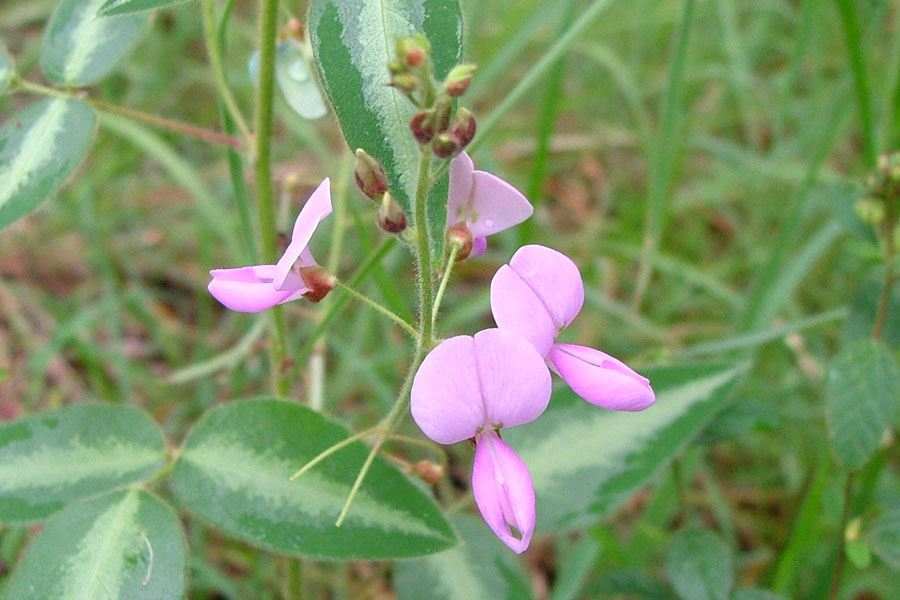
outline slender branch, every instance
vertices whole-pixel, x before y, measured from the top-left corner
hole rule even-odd
[[[460,249],[460,245],[454,242],[451,247],[440,284],[436,295],[432,312],[432,330],[436,330],[436,322],[447,286],[454,266],[456,261],[456,257]]]
[[[850,519],[852,492],[854,480],[854,473],[849,473],[846,480],[843,491],[843,503],[839,533],[840,537],[837,546],[837,552],[836,563],[833,569],[829,593],[829,599],[833,600],[837,598],[839,592],[845,564],[845,536],[848,523]]]
[[[308,462],[289,478],[292,481],[297,479],[330,456],[349,445],[368,436],[378,432],[377,426],[359,432],[348,437],[336,443],[320,453]]]
[[[227,82],[216,33],[215,7],[213,0],[201,0],[201,8],[205,43],[214,78],[216,88],[232,120],[248,143],[252,141],[252,134]]]
[[[430,173],[431,159],[431,151],[427,148],[422,148],[420,157],[418,178],[415,198],[414,215],[417,241],[416,254],[418,273],[419,316],[421,336],[421,342],[427,349],[432,341],[433,284],[433,276],[431,264],[431,254],[427,210],[427,200],[431,185]]]
[[[897,222],[896,207],[898,199],[892,198],[885,202],[886,212],[883,223],[884,235],[884,255],[885,269],[883,286],[881,292],[872,333],[873,339],[880,339],[882,335],[888,316],[893,295],[893,289],[895,277],[895,260],[896,244],[895,233]]]
[[[278,0],[260,0],[258,43],[260,54],[260,65],[255,107],[256,157],[255,172],[258,216],[262,246],[263,260],[274,263],[277,257],[276,216],[271,167],[271,144],[273,132],[274,74],[275,68],[278,7]],[[284,316],[280,306],[271,309],[273,333],[270,348],[270,354],[274,391],[282,396],[288,392],[289,384],[286,376],[287,337]]]
[[[339,280],[336,280],[336,285],[343,289],[356,299],[362,302],[389,319],[393,321],[414,339],[418,339],[419,335],[418,331],[407,321],[397,314],[368,296],[358,291],[349,285]]]
[[[65,99],[79,99],[87,103],[100,112],[122,116],[203,141],[212,144],[223,145],[238,149],[242,147],[241,140],[228,134],[184,122],[126,107],[113,104],[100,100],[88,98],[84,93],[58,89],[23,79],[17,79],[18,88],[24,91],[40,95]]]

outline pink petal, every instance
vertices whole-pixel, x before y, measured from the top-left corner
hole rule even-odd
[[[472,209],[476,217],[474,221],[469,222],[469,226],[474,236],[488,236],[510,228],[528,219],[533,214],[533,207],[520,191],[502,179],[488,172],[482,171],[475,171],[473,176],[474,182],[472,194]]]
[[[457,223],[466,221],[465,212],[471,196],[474,181],[473,176],[474,167],[473,162],[469,155],[465,151],[453,159],[450,166],[447,226],[451,226]]]
[[[300,212],[295,222],[290,243],[282,256],[275,265],[276,269],[273,283],[277,290],[283,289],[289,273],[294,265],[306,249],[316,229],[322,220],[332,213],[330,190],[330,181],[327,177],[320,184],[307,201]]]
[[[542,356],[545,356],[553,344],[558,330],[550,314],[540,299],[522,278],[508,265],[504,265],[495,274],[491,283],[491,307],[494,320],[501,329],[508,329],[526,338]]]
[[[549,312],[559,331],[571,323],[581,310],[584,300],[584,289],[582,279],[578,268],[572,260],[556,250],[541,245],[528,245],[520,248],[513,256],[509,265],[538,296]]]
[[[276,267],[272,265],[258,265],[226,269],[218,269],[210,271],[212,279],[208,287],[209,292],[222,304],[231,310],[242,312],[259,312],[279,304],[300,298],[307,290],[301,279],[295,274],[289,273],[283,290],[276,290],[272,283]]]
[[[522,553],[528,548],[534,530],[536,517],[534,490],[532,480],[526,465],[510,446],[500,439],[496,432],[488,431],[477,437],[472,476],[472,489],[475,501],[483,518],[498,538],[516,553]]]
[[[472,249],[469,254],[469,257],[475,257],[482,256],[486,252],[487,248],[487,238],[483,236],[473,237],[473,242]]]
[[[551,394],[551,376],[541,355],[521,337],[513,332],[495,328],[481,331],[474,336],[474,346],[480,387],[487,425],[493,428],[512,427],[533,421],[543,413],[549,402]]]
[[[439,443],[451,444],[473,437],[485,422],[485,412],[479,384],[474,339],[470,336],[457,336],[443,341],[428,354],[416,373],[411,391],[411,412],[414,420],[426,436]]]
[[[655,396],[648,379],[643,377],[615,358],[598,350],[584,346],[569,344],[555,344],[547,356],[555,370],[566,383],[581,397],[589,403],[612,410],[633,411],[643,410],[654,403]]]

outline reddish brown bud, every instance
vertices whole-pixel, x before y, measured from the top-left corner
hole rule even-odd
[[[436,485],[444,476],[445,472],[443,466],[427,460],[419,460],[412,468],[413,473],[422,480],[429,485]]]
[[[420,144],[428,144],[433,138],[435,133],[434,126],[434,113],[431,111],[420,111],[413,116],[410,122],[410,128],[413,135]]]
[[[456,120],[450,132],[461,148],[465,148],[475,137],[477,126],[474,116],[471,112],[464,108],[459,108]]]
[[[357,185],[362,192],[371,199],[376,200],[380,198],[388,189],[388,182],[384,171],[378,162],[370,155],[360,148],[355,151],[356,159],[356,163],[354,173]]]
[[[302,22],[296,18],[292,18],[287,21],[284,30],[286,35],[297,40],[303,40],[304,36],[304,27]]]
[[[397,58],[410,68],[416,68],[422,66],[427,59],[430,48],[430,44],[427,38],[421,35],[417,35],[398,39],[396,46]]]
[[[406,216],[402,208],[393,199],[389,193],[385,193],[380,204],[377,217],[379,227],[386,232],[397,234],[405,230],[407,226]]]
[[[453,97],[461,96],[467,91],[477,67],[471,64],[460,64],[451,69],[444,82],[444,88],[447,94]]]
[[[473,246],[473,237],[471,232],[465,223],[460,222],[448,228],[447,237],[448,244],[458,247],[455,260],[461,261],[467,258],[471,253]]]
[[[299,269],[299,275],[309,290],[302,295],[311,302],[318,302],[325,298],[336,285],[336,280],[334,276],[321,266],[312,266],[310,267],[303,267]]]
[[[456,155],[460,151],[460,147],[454,137],[447,133],[441,133],[436,137],[432,143],[432,148],[435,155],[440,158],[449,158]]]

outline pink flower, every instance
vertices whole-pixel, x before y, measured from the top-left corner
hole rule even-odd
[[[540,355],[524,340],[513,332],[499,329],[488,329],[471,336],[458,336],[443,341],[428,354],[416,374],[411,391],[411,413],[417,424],[428,437],[441,444],[450,444],[474,438],[475,450],[472,478],[472,488],[476,503],[485,521],[496,535],[515,552],[520,553],[527,549],[535,527],[535,499],[532,481],[528,469],[512,448],[501,439],[498,430],[534,421],[546,408],[551,394],[551,376]]]
[[[307,247],[317,227],[332,211],[329,179],[326,178],[312,194],[300,212],[294,225],[291,241],[284,253],[275,265],[260,265],[210,270],[212,279],[207,289],[217,300],[229,309],[240,312],[260,312],[276,305],[298,299],[311,290],[294,270],[295,262],[301,267],[312,267],[318,265]]]
[[[540,245],[528,245],[519,249],[508,263],[498,270],[491,283],[491,307],[495,321],[501,329],[509,329],[527,338],[561,378],[581,397],[588,402],[612,410],[638,411],[648,407],[656,400],[649,381],[613,357],[595,349],[583,346],[556,342],[558,334],[572,322],[581,310],[584,300],[584,289],[580,272],[572,260],[555,250]]]
[[[531,216],[533,208],[523,194],[504,180],[490,173],[474,169],[473,160],[464,152],[451,161],[447,225],[452,226],[462,222],[467,226],[473,237],[473,248],[470,256],[478,256],[485,252],[487,245],[487,237],[521,223]]]

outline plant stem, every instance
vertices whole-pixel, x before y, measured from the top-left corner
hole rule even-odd
[[[274,79],[278,8],[279,0],[260,0],[258,42],[260,57],[259,78],[255,103],[256,159],[255,169],[258,217],[261,237],[263,260],[273,264],[277,257],[276,219],[271,166],[271,140],[273,132]],[[288,392],[289,386],[286,376],[287,337],[284,315],[280,307],[274,307],[271,311],[273,328],[270,349],[270,355],[274,392],[282,396]]]
[[[839,591],[845,563],[845,533],[851,514],[851,507],[852,491],[854,479],[854,473],[849,473],[845,482],[843,492],[843,503],[839,534],[839,540],[837,546],[837,555],[832,577],[829,594],[831,600],[837,599]]]
[[[450,250],[439,287],[435,299],[431,317],[432,321],[432,331],[435,331],[437,318],[439,313],[445,291],[447,286],[454,266],[456,261],[456,257],[460,249],[459,244],[452,244]]]
[[[381,447],[392,433],[407,409],[410,401],[409,394],[415,374],[432,342],[433,284],[431,265],[431,252],[427,214],[427,200],[431,185],[430,171],[431,153],[424,147],[421,151],[415,200],[414,215],[417,238],[416,257],[418,272],[417,280],[419,296],[419,333],[413,357],[403,384],[391,410],[378,425],[380,432],[354,482],[336,521],[336,527],[340,527],[347,515],[354,499],[358,492]]]
[[[897,224],[896,206],[899,199],[891,198],[885,202],[886,212],[883,223],[884,235],[884,279],[872,332],[872,337],[877,340],[881,338],[888,316],[892,299],[895,274],[894,269],[896,246],[895,232]]]
[[[220,48],[216,33],[215,8],[213,0],[201,0],[201,8],[205,43],[217,90],[231,118],[249,145],[252,140],[252,134],[228,84],[225,74]]]
[[[310,470],[315,466],[333,454],[345,447],[378,431],[377,427],[373,427],[359,432],[348,437],[334,444],[320,453],[308,462],[289,478],[292,481],[297,479]]]
[[[420,153],[419,171],[415,197],[414,216],[417,243],[416,254],[418,277],[420,344],[426,348],[430,347],[432,340],[433,283],[433,276],[431,264],[431,250],[427,212],[427,201],[431,183],[430,175],[431,155],[429,150],[423,148]]]
[[[336,285],[348,292],[352,296],[358,300],[366,304],[384,316],[395,322],[397,324],[414,339],[418,339],[419,333],[411,324],[388,308],[382,305],[373,299],[358,291],[349,285],[344,283],[336,279]]]
[[[871,94],[866,67],[865,51],[862,37],[862,33],[856,7],[857,3],[852,0],[836,0],[840,15],[846,41],[849,61],[853,77],[860,120],[864,155],[867,166],[874,167],[877,161],[877,144],[875,124],[872,108]]]
[[[82,94],[59,89],[22,79],[17,79],[17,85],[21,90],[40,95],[64,99],[75,99],[84,101],[100,112],[122,116],[203,141],[212,144],[223,145],[238,149],[242,147],[241,140],[230,135],[188,123],[113,104],[100,100],[92,99]]]

